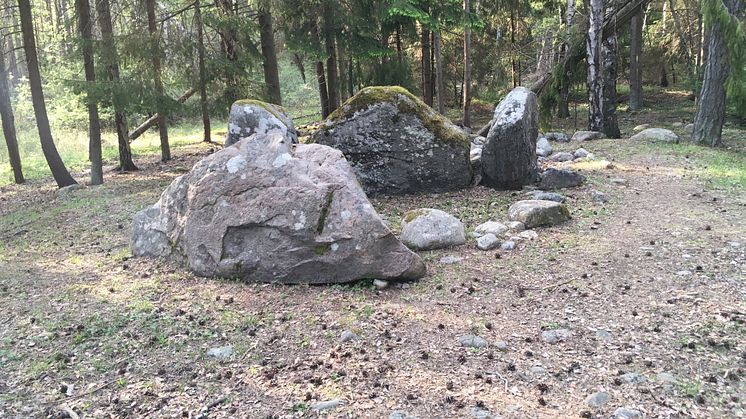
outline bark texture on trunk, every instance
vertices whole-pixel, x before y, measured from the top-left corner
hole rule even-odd
[[[430,30],[423,26],[421,30],[421,41],[422,81],[423,101],[429,106],[433,106],[432,78],[432,74]]]
[[[114,85],[119,84],[120,74],[117,49],[114,40],[111,14],[109,0],[97,0],[95,3],[96,7],[98,22],[102,38],[102,58],[107,71],[108,80]],[[139,170],[133,162],[131,150],[128,139],[128,129],[127,118],[119,99],[116,96],[117,89],[112,89],[112,94],[110,99],[115,110],[115,125],[117,133],[119,157],[119,169],[123,171],[132,171]]]
[[[603,79],[603,131],[608,138],[619,138],[621,135],[618,125],[616,113],[617,101],[616,81],[617,77],[617,39],[615,35],[607,37],[602,43]]]
[[[211,123],[209,115],[207,91],[207,79],[205,61],[204,30],[202,17],[200,0],[195,0],[195,23],[197,26],[197,41],[198,57],[199,79],[200,103],[201,114],[203,123],[203,141],[207,142],[211,142]]]
[[[263,2],[258,13],[258,20],[260,28],[260,41],[263,60],[264,79],[267,87],[267,97],[268,101],[275,104],[282,105],[277,57],[276,52],[272,18],[270,10],[269,2]]]
[[[8,50],[7,48],[9,60],[8,64],[10,75],[13,77],[12,84],[14,86],[18,85],[19,81],[20,75],[17,58],[16,57],[15,45],[13,36],[7,36]]]
[[[48,118],[43,92],[33,25],[33,19],[30,0],[18,0],[21,28],[23,35],[23,45],[26,58],[29,82],[36,121],[43,153],[58,187],[63,187],[77,184],[65,166],[54,143]]]
[[[436,64],[436,72],[435,76],[436,82],[436,86],[437,108],[439,113],[444,114],[445,112],[445,89],[443,75],[443,65],[442,54],[441,37],[439,33],[435,31],[434,36],[434,45],[433,45]]]
[[[169,161],[171,157],[166,120],[166,115],[161,103],[164,97],[164,90],[161,78],[161,63],[159,45],[160,35],[157,26],[155,14],[155,0],[146,0],[149,33],[150,33],[151,56],[153,69],[153,77],[156,94],[158,95],[158,111],[157,109],[161,149],[161,160],[164,162]]]
[[[630,23],[630,52],[629,75],[630,94],[629,99],[629,108],[634,111],[641,109],[643,105],[642,86],[642,73],[640,61],[642,50],[642,35],[643,15],[642,11],[633,17]]]
[[[565,19],[566,30],[565,33],[565,40],[562,45],[561,50],[562,61],[569,54],[570,46],[570,38],[574,32],[575,0],[567,0],[567,7]],[[566,72],[562,75],[562,79],[560,87],[558,109],[558,118],[570,118],[569,105],[569,91],[571,74]]]
[[[602,45],[603,7],[603,0],[590,0],[588,13],[589,17],[589,27],[586,40],[587,84],[589,99],[589,112],[588,129],[592,131],[603,131],[603,86],[601,49]]]
[[[705,67],[702,86],[699,96],[694,122],[693,138],[695,142],[715,146],[722,145],[722,128],[724,123],[726,108],[726,82],[730,68],[723,31],[718,22],[714,21],[713,26],[709,28]],[[744,3],[740,0],[722,0],[729,13],[733,16],[738,16],[743,9]]]
[[[97,102],[90,94],[90,90],[95,83],[96,79],[95,67],[93,53],[92,24],[90,12],[90,5],[88,0],[76,0],[76,4],[78,19],[78,27],[82,42],[82,52],[84,64],[84,70],[88,92],[86,96],[89,124],[89,159],[91,163],[91,185],[98,185],[103,183],[102,155],[101,144],[101,134],[100,121]]]
[[[463,127],[471,127],[470,111],[471,101],[471,29],[468,22],[464,29],[464,73],[463,106]],[[470,12],[470,0],[464,0],[463,4],[464,12],[467,16]]]
[[[225,75],[226,81],[226,86],[223,95],[227,102],[232,103],[241,98],[241,92],[238,59],[239,61],[239,38],[237,30],[230,25],[217,30],[220,37],[220,48],[227,61],[232,64]],[[233,0],[215,0],[215,4],[217,11],[223,18],[232,19],[235,14]]]
[[[328,95],[327,84],[325,74],[324,65],[322,61],[316,61],[316,67],[317,81],[319,90],[320,102],[322,114],[322,118],[327,118],[331,112],[330,111],[329,99]]]
[[[326,80],[329,111],[330,113],[340,106],[338,91],[337,56],[336,52],[334,22],[334,11],[330,3],[326,2],[324,8],[324,40],[327,56],[326,71],[327,75]]]
[[[4,45],[0,44],[0,117],[2,124],[2,128],[5,139],[10,163],[16,185],[25,181],[22,171],[22,165],[19,153],[15,125],[14,115],[10,100],[10,93],[8,77],[5,64],[5,50]]]

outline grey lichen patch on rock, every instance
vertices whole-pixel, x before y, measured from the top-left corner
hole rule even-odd
[[[402,223],[401,241],[412,250],[429,250],[442,248],[464,244],[466,241],[465,233],[463,224],[456,218],[441,210],[426,208],[410,211],[405,214]]]
[[[426,192],[441,192],[464,188],[471,184],[472,172],[469,158],[470,146],[468,136],[459,128],[401,87],[377,86],[364,88],[328,117],[311,136],[309,142],[331,146],[343,152],[355,171],[363,187],[368,194],[406,194]]]
[[[197,163],[190,172],[178,178],[164,191],[159,202],[137,214],[133,223],[132,248],[134,256],[168,257],[186,261],[194,273],[206,276],[239,277],[252,282],[314,283],[338,283],[367,278],[416,279],[424,276],[425,266],[421,259],[403,245],[383,223],[357,182],[350,166],[339,151],[320,145],[293,145],[283,134],[253,136],[209,156]]]
[[[514,221],[520,221],[528,228],[532,228],[542,226],[552,226],[570,219],[570,214],[568,208],[563,204],[554,201],[538,200],[526,200],[517,202],[510,206],[508,213],[510,219]]]
[[[232,145],[245,138],[247,138],[254,134],[279,134],[288,136],[293,143],[297,142],[297,134],[293,125],[293,121],[286,109],[278,105],[251,99],[238,100],[232,105],[230,110],[228,131],[225,142],[226,147]]]

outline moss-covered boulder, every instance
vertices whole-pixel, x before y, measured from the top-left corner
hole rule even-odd
[[[228,131],[225,142],[226,147],[233,145],[243,139],[255,134],[279,134],[289,137],[293,143],[297,143],[297,134],[294,128],[292,119],[286,110],[281,106],[256,100],[245,99],[237,101],[231,106]]]
[[[473,177],[469,159],[470,147],[468,136],[455,125],[403,88],[388,86],[365,87],[328,117],[321,128],[313,134],[310,141],[330,146],[342,151],[353,168],[367,194],[408,194],[424,192],[440,192],[468,187]]]

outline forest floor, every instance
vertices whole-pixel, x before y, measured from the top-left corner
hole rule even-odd
[[[139,173],[107,174],[107,184],[58,196],[49,180],[0,188],[0,417],[169,417],[254,418],[315,416],[319,401],[342,400],[340,407],[321,412],[321,416],[387,418],[396,410],[418,418],[496,417],[515,418],[608,417],[619,407],[639,410],[646,417],[745,417],[746,408],[746,130],[730,124],[726,131],[728,149],[713,150],[688,144],[634,143],[626,139],[552,145],[567,151],[581,146],[614,164],[610,169],[594,164],[576,165],[590,180],[584,187],[564,191],[574,219],[560,226],[538,230],[538,239],[522,242],[514,252],[478,251],[473,243],[455,248],[421,253],[429,268],[424,279],[377,291],[370,281],[334,286],[292,286],[246,283],[196,277],[180,267],[163,261],[130,258],[129,231],[133,214],[156,201],[169,182],[219,146],[196,144],[175,148],[173,161],[162,165],[155,155],[141,157]],[[374,205],[396,230],[402,212],[421,207],[441,208],[459,217],[469,230],[490,219],[505,220],[508,204],[522,198],[522,192],[499,192],[479,187],[454,193],[374,199]],[[692,104],[673,91],[653,100],[660,109],[619,116],[626,138],[640,122],[668,127],[693,115]],[[471,333],[483,337],[491,345],[484,349],[463,348],[457,338]],[[541,331],[565,328],[572,334],[564,343],[544,343]],[[205,356],[210,348],[232,345],[233,355],[222,361]],[[587,396],[606,391],[610,398],[602,407],[589,407]],[[590,198],[592,189],[604,192],[611,201],[601,207]],[[360,338],[341,343],[340,336],[347,329]],[[450,254],[464,259],[448,265],[440,260]]]

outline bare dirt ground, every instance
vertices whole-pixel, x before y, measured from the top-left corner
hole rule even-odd
[[[596,165],[579,166],[589,178],[587,186],[565,192],[574,219],[560,226],[538,230],[538,239],[521,242],[516,250],[481,252],[474,244],[421,254],[429,266],[427,278],[377,291],[368,281],[342,286],[291,286],[246,283],[195,277],[176,264],[129,258],[129,224],[136,211],[154,202],[169,182],[216,147],[198,145],[178,149],[172,162],[160,165],[153,157],[135,174],[109,174],[106,185],[57,196],[51,183],[0,188],[0,417],[166,417],[255,418],[316,416],[388,418],[395,411],[418,418],[498,417],[509,418],[608,417],[620,406],[638,410],[646,417],[745,417],[746,411],[746,197],[742,189],[715,189],[698,177],[700,162],[650,151],[626,140],[601,140],[581,145],[615,164],[608,170]],[[489,219],[504,220],[509,203],[523,198],[523,192],[497,192],[479,187],[457,193],[376,199],[374,203],[396,230],[402,212],[421,207],[441,208],[459,217],[469,230]],[[457,338],[471,333],[483,337],[491,345],[484,349],[463,348]],[[541,340],[542,331],[561,328],[572,332],[567,341],[551,344]],[[205,356],[208,349],[231,344],[234,353],[223,362]],[[596,392],[607,392],[610,398],[602,407],[590,407],[585,399]],[[340,407],[318,413],[313,406],[328,400],[342,400]],[[607,193],[610,203],[595,205],[589,192],[594,189]],[[448,254],[464,258],[453,265],[440,262]],[[340,342],[344,330],[353,331],[359,339]],[[558,146],[573,150],[579,144]]]

